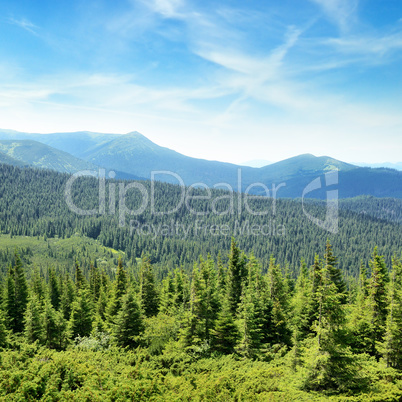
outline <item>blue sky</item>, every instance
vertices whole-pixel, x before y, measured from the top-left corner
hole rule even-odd
[[[140,132],[155,142],[191,156],[234,162],[256,159],[275,161],[307,152],[353,162],[396,162],[402,159],[402,2],[398,0],[355,0],[207,1],[171,0],[85,1],[3,0],[0,4],[0,127],[30,132],[93,131],[115,133]]]

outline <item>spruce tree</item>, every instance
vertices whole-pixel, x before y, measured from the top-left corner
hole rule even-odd
[[[24,329],[24,315],[28,302],[28,288],[22,263],[17,252],[14,253],[14,265],[10,265],[7,273],[6,282],[6,293],[3,301],[9,327],[14,332],[22,332]]]
[[[87,282],[81,268],[78,263],[78,261],[76,261],[75,264],[75,278],[76,290],[79,291],[79,290],[84,288],[87,286]]]
[[[93,298],[94,301],[98,300],[101,286],[101,279],[100,275],[99,270],[96,265],[96,259],[94,264],[90,264],[90,270],[89,274],[90,282],[90,288]]]
[[[15,307],[16,303],[15,280],[14,267],[10,264],[8,268],[6,279],[6,283],[4,292],[3,303],[3,307],[5,312],[7,324],[9,329],[14,330],[15,328],[15,320],[16,312]]]
[[[227,275],[227,284],[226,288],[228,293],[228,296],[233,317],[235,317],[239,305],[242,292],[242,287],[243,281],[247,275],[245,265],[246,263],[245,258],[241,251],[237,246],[236,242],[234,238],[232,238],[230,252],[229,257],[229,261]]]
[[[341,270],[337,266],[337,258],[334,256],[330,242],[327,240],[326,244],[326,248],[324,256],[324,262],[326,271],[327,270],[331,280],[337,287],[338,294],[344,294],[344,297],[341,299],[343,303],[346,303],[346,284],[343,277]]]
[[[24,317],[25,327],[24,331],[25,339],[28,343],[33,343],[38,340],[38,341],[42,341],[42,335],[43,331],[41,319],[41,306],[38,298],[34,293],[29,299],[26,311]]]
[[[49,268],[49,292],[50,300],[53,306],[56,310],[59,310],[60,306],[60,300],[61,296],[60,292],[59,285],[56,275],[53,268]]]
[[[70,338],[74,339],[78,336],[84,337],[90,335],[92,328],[92,316],[93,312],[91,295],[87,289],[81,289],[78,293],[76,300],[72,304],[70,319],[68,325],[68,327]]]
[[[400,260],[393,257],[391,279],[388,299],[389,297],[388,313],[386,323],[386,330],[382,347],[382,354],[388,366],[398,369],[402,369],[402,264]]]
[[[122,305],[120,310],[117,315],[113,329],[113,333],[116,344],[121,347],[136,348],[139,344],[139,336],[144,330],[143,320],[139,304],[131,291],[122,297]]]
[[[15,313],[14,317],[13,328],[15,332],[22,332],[24,329],[24,315],[28,302],[28,288],[22,263],[19,256],[16,251],[14,255],[15,259],[14,273],[15,279],[14,283],[15,285],[15,304],[14,309]]]
[[[369,298],[369,290],[370,283],[367,274],[367,269],[364,263],[362,261],[360,265],[358,286],[355,304],[351,306],[350,323],[349,323],[352,336],[351,335],[349,343],[354,353],[373,353],[372,338],[373,330],[372,315],[371,311],[372,309],[372,305]]]
[[[141,306],[146,316],[149,317],[156,315],[158,313],[159,305],[159,298],[155,283],[155,280],[153,272],[151,263],[148,256],[143,256],[140,269],[140,294]]]
[[[213,328],[219,306],[216,279],[216,274],[213,260],[208,256],[207,260],[200,258],[200,263],[194,265],[193,274],[193,278],[191,287],[190,310],[190,314],[187,331],[184,331],[187,345],[191,344],[195,344],[206,341],[208,343],[210,342],[211,330]]]
[[[307,266],[303,259],[301,262],[300,272],[296,282],[295,291],[292,301],[293,318],[292,320],[293,334],[297,341],[300,341],[306,338],[311,331],[311,317],[312,313],[311,309],[312,287]]]
[[[389,274],[383,257],[378,255],[377,248],[375,246],[370,263],[371,271],[372,273],[369,285],[368,306],[368,311],[372,327],[371,342],[371,354],[378,358],[381,356],[377,345],[383,342],[386,328],[386,323],[388,308],[387,310],[388,304],[387,287],[389,280]]]
[[[43,341],[46,347],[53,349],[61,349],[66,346],[67,336],[67,322],[64,318],[62,312],[56,311],[52,304],[49,298],[45,300],[43,308],[43,312],[41,316],[43,332]]]
[[[73,302],[75,298],[75,293],[76,293],[74,284],[72,280],[69,276],[65,276],[64,281],[63,280],[62,285],[60,301],[60,311],[62,312],[64,319],[69,320],[71,313],[71,309]]]
[[[162,283],[162,287],[160,297],[160,312],[166,314],[172,314],[173,305],[174,305],[175,290],[174,283],[174,279],[171,272],[169,272],[166,278],[163,279]]]
[[[217,351],[224,354],[231,354],[235,352],[235,347],[237,343],[240,336],[238,328],[235,322],[232,314],[231,303],[227,296],[223,301],[222,308],[218,314],[217,319],[215,323],[215,328],[211,331],[212,337],[212,346],[213,350]]]
[[[5,323],[5,319],[3,310],[0,307],[0,348],[6,347],[8,339],[8,331]]]
[[[252,285],[245,288],[244,287],[239,308],[239,319],[240,341],[237,348],[239,353],[245,357],[252,358],[256,356],[261,345],[261,327],[254,298]]]
[[[290,345],[291,341],[291,333],[289,328],[287,315],[288,311],[288,301],[285,289],[283,276],[280,267],[276,264],[275,259],[271,256],[267,274],[267,282],[269,295],[272,303],[271,319],[272,323],[272,330],[270,338],[270,343],[275,344],[283,344]]]
[[[310,348],[306,349],[304,360],[308,369],[305,381],[305,388],[312,390],[339,390],[357,387],[358,383],[356,368],[353,361],[353,357],[349,351],[345,344],[345,327],[346,317],[342,299],[345,294],[339,292],[338,287],[332,280],[330,272],[327,268],[327,264],[319,271],[320,275],[319,282],[315,290],[315,295],[317,302],[316,306],[317,310],[316,315],[317,318],[313,326],[316,336]]]
[[[106,313],[107,319],[110,324],[114,323],[117,315],[121,308],[122,304],[122,297],[126,294],[127,290],[128,282],[128,276],[126,271],[123,266],[122,258],[120,257],[118,261],[117,273],[116,274],[116,279],[114,283],[114,287],[112,296],[107,306]]]

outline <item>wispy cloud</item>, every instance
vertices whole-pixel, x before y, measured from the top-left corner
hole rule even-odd
[[[363,35],[356,35],[339,38],[331,38],[326,41],[329,44],[335,47],[339,51],[343,53],[376,56],[383,56],[391,52],[402,49],[402,31],[400,31],[395,33],[382,35],[373,35],[369,36]],[[376,59],[373,60],[375,63]]]
[[[145,4],[153,10],[153,11],[158,13],[164,17],[169,18],[179,17],[183,15],[179,11],[185,4],[184,0],[146,0]]]
[[[358,7],[359,1],[357,0],[310,0],[315,3],[322,8],[328,19],[329,19],[337,24],[342,31],[349,30],[352,24],[356,24],[357,20],[356,12]]]
[[[15,25],[29,32],[34,35],[38,35],[38,33],[39,27],[34,24],[30,21],[24,18],[17,19],[15,18],[10,17],[7,21],[11,24]]]

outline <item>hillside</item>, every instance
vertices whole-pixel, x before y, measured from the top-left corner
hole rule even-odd
[[[393,169],[360,167],[325,156],[316,157],[310,154],[300,155],[259,168],[255,168],[216,161],[188,157],[168,148],[159,146],[138,132],[119,135],[85,132],[49,134],[45,135],[14,132],[0,129],[0,138],[9,138],[14,140],[30,138],[63,151],[63,155],[55,155],[54,150],[45,147],[41,151],[39,157],[36,143],[31,143],[31,149],[28,150],[28,141],[25,145],[26,153],[19,158],[25,163],[39,167],[49,167],[61,171],[75,171],[84,166],[83,159],[92,166],[100,166],[117,173],[117,177],[127,179],[152,179],[152,172],[165,171],[170,173],[154,175],[156,180],[175,184],[193,185],[200,182],[210,187],[223,183],[220,188],[247,191],[252,194],[266,195],[266,191],[261,186],[252,184],[261,183],[269,188],[271,197],[273,185],[280,189],[275,196],[282,198],[301,198],[304,190],[314,179],[321,178],[321,188],[304,195],[309,198],[326,199],[327,189],[324,180],[324,174],[334,169],[338,169],[339,173],[337,188],[340,198],[350,198],[363,195],[382,197],[402,198],[402,172]],[[35,156],[36,160],[26,157],[31,154]],[[9,156],[15,158],[15,155],[8,151]],[[69,157],[64,151],[71,152]],[[73,170],[73,166],[81,167]],[[77,161],[73,156],[82,160]],[[47,157],[46,152],[51,152]]]
[[[77,171],[96,168],[95,166],[89,162],[79,159],[69,154],[36,141],[28,140],[2,140],[0,143],[0,150],[2,153],[24,165],[30,165],[35,167],[55,170],[60,172],[73,173]]]
[[[274,207],[272,200],[265,198],[250,200],[246,208],[245,197],[231,199],[231,193],[220,190],[212,190],[210,198],[181,201],[183,188],[165,183],[154,183],[154,205],[149,198],[142,211],[138,210],[145,201],[138,190],[127,192],[126,207],[134,212],[133,216],[127,212],[121,216],[117,182],[106,183],[106,205],[104,214],[96,213],[88,216],[78,215],[68,208],[65,197],[65,189],[69,175],[29,168],[22,169],[0,164],[0,233],[23,236],[70,237],[78,233],[99,241],[101,245],[126,252],[128,260],[141,257],[143,252],[148,253],[157,265],[159,274],[164,275],[177,266],[190,268],[193,261],[201,255],[206,256],[207,252],[216,257],[219,251],[228,249],[232,235],[238,237],[239,245],[247,252],[253,251],[263,264],[267,264],[271,253],[275,253],[278,262],[297,272],[301,257],[310,265],[314,259],[314,250],[323,248],[327,238],[331,239],[336,252],[342,259],[341,267],[351,274],[356,275],[361,260],[367,256],[375,245],[379,245],[379,252],[385,255],[387,263],[402,247],[402,237],[394,235],[400,233],[400,224],[359,213],[363,210],[374,210],[378,199],[370,198],[362,199],[358,209],[340,209],[338,234],[332,234],[312,223],[306,213],[321,219],[325,218],[325,206],[315,202],[303,206],[299,201],[277,200]],[[99,188],[96,179],[83,178],[74,182],[72,198],[74,205],[85,210],[99,209]],[[110,183],[116,183],[114,214],[109,204]],[[152,191],[150,182],[136,182],[150,196]],[[186,188],[187,195],[206,195],[205,191],[200,190],[189,192]],[[123,227],[118,223],[122,217]],[[347,251],[354,248],[353,255]],[[265,214],[256,215],[259,210]],[[355,237],[361,240],[356,244]],[[126,186],[128,182],[119,182]]]

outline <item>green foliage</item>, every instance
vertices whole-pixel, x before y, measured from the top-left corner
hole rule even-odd
[[[155,280],[153,272],[151,263],[148,257],[144,256],[141,261],[140,274],[140,292],[141,306],[146,316],[149,317],[156,315],[158,313],[159,305],[159,298],[155,283]]]
[[[70,338],[74,339],[79,336],[84,337],[90,335],[92,328],[92,323],[93,307],[92,302],[89,291],[87,289],[79,290],[78,294],[75,300],[72,305],[70,319],[68,325],[68,329]]]
[[[32,295],[29,300],[25,313],[24,317],[25,327],[24,332],[25,338],[27,343],[33,343],[36,341],[42,341],[42,331],[43,333],[41,318],[41,305],[36,295]]]
[[[114,339],[117,345],[121,347],[136,348],[139,344],[139,336],[144,330],[143,320],[139,304],[132,292],[128,292],[122,299],[122,306],[116,318],[113,330]]]

